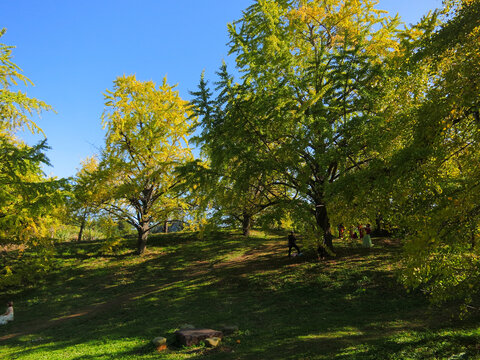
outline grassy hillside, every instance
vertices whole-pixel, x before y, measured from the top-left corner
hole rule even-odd
[[[319,261],[308,251],[303,257],[287,258],[285,235],[267,235],[257,232],[248,240],[237,234],[217,233],[199,241],[194,234],[161,235],[150,239],[146,256],[140,258],[134,255],[133,242],[122,244],[115,255],[105,256],[97,255],[102,243],[92,242],[60,245],[56,272],[36,289],[19,289],[1,297],[15,301],[15,322],[0,327],[0,359],[76,359],[283,359],[480,359],[480,328],[476,318],[465,321],[453,320],[447,311],[430,310],[420,293],[408,293],[395,282],[395,272],[398,267],[399,244],[387,239],[374,239],[375,248],[348,247],[336,242],[339,257],[331,260]],[[181,348],[171,347],[161,354],[156,353],[150,341],[157,336],[165,336],[172,344],[175,330],[185,323],[216,329],[222,324],[238,325],[239,333],[225,339],[220,347],[213,349],[203,347]]]

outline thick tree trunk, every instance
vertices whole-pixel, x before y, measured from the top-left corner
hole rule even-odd
[[[324,241],[324,245],[328,247],[332,251],[334,250],[332,241],[333,239],[331,232],[329,219],[326,207],[322,202],[317,202],[315,209],[315,217],[317,226],[322,230],[323,234]]]
[[[243,213],[242,227],[242,231],[243,235],[248,237],[250,234],[252,219],[251,215],[246,213]]]
[[[169,230],[168,225],[168,220],[165,220],[164,223],[164,233],[168,233]]]
[[[79,232],[77,237],[77,241],[81,241],[82,240],[83,232],[85,227],[86,221],[86,217],[84,216],[81,221]]]
[[[149,233],[148,227],[148,223],[144,223],[146,224],[141,224],[137,229],[138,234],[137,247],[137,254],[139,255],[143,255],[145,251],[146,247],[146,244]]]

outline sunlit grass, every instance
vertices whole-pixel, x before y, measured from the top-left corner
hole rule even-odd
[[[304,340],[327,339],[336,339],[349,337],[353,337],[363,335],[363,332],[357,329],[350,327],[348,327],[341,330],[330,331],[325,333],[319,334],[311,334],[303,336],[299,336],[298,339],[300,340]]]
[[[307,248],[303,257],[287,259],[285,235],[256,232],[247,240],[238,233],[211,233],[199,241],[194,234],[159,235],[151,238],[145,256],[139,257],[134,254],[134,241],[124,241],[115,254],[108,256],[99,254],[100,242],[62,244],[58,250],[57,267],[47,281],[34,289],[17,289],[8,294],[16,303],[16,320],[0,329],[0,337],[10,334],[18,335],[0,342],[0,359],[196,359],[205,357],[216,359],[444,359],[464,353],[471,358],[479,356],[480,329],[474,319],[460,322],[453,320],[443,311],[431,310],[421,294],[407,293],[395,282],[395,273],[399,267],[399,247],[379,243],[373,250],[337,244],[338,256],[334,259],[319,262]],[[214,328],[224,324],[234,324],[240,327],[239,333],[225,339],[218,349],[209,349],[204,346],[183,349],[173,346],[174,332],[183,324]],[[156,336],[166,336],[170,347],[165,353],[157,354],[150,342]]]

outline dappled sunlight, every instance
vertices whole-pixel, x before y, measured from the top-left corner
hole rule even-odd
[[[0,28],[0,288],[8,310],[0,318],[0,358],[30,360],[165,359],[322,360],[480,359],[480,82],[480,0],[406,0],[387,7],[388,0],[218,0],[214,3],[164,1],[92,3],[57,1],[54,7],[31,1],[27,10],[16,2],[0,1],[4,24]],[[227,57],[216,71],[197,63],[217,57],[214,23],[227,21]],[[68,161],[73,166],[85,143],[92,149],[73,174],[57,177],[55,163]],[[17,44],[20,58],[42,83],[34,92],[38,99],[26,93],[32,82],[16,63]],[[57,96],[58,118],[43,130],[43,116],[56,113],[48,103]],[[179,339],[185,334],[215,336],[211,339]],[[175,86],[163,75],[173,63]],[[96,110],[97,128],[90,126],[88,112]],[[409,14],[404,23],[395,10]],[[101,134],[101,141],[83,141]],[[69,148],[60,155],[54,146]],[[74,68],[69,60],[82,60]],[[93,17],[98,21],[76,21]]]
[[[329,331],[325,333],[321,334],[312,334],[300,336],[298,336],[299,341],[300,340],[312,340],[321,339],[319,340],[326,339],[335,339],[349,337],[359,336],[363,335],[363,332],[358,329],[353,328],[349,327],[347,327],[340,330]]]
[[[193,235],[156,236],[149,252],[142,258],[131,255],[121,259],[92,256],[88,258],[69,259],[44,288],[18,308],[18,319],[8,330],[12,337],[3,339],[9,354],[19,353],[26,359],[35,359],[36,354],[47,351],[55,358],[70,359],[93,359],[111,356],[128,359],[139,354],[143,357],[154,356],[148,340],[156,336],[165,336],[172,344],[175,330],[183,324],[214,328],[222,324],[239,325],[240,332],[215,351],[201,347],[197,349],[172,349],[163,355],[164,359],[199,358],[205,355],[221,358],[233,352],[250,355],[241,358],[330,359],[335,354],[346,359],[359,354],[372,357],[397,346],[411,348],[426,325],[421,309],[425,309],[425,301],[409,295],[395,281],[384,264],[394,260],[396,251],[386,245],[362,256],[362,249],[353,249],[337,244],[338,258],[319,261],[308,250],[303,257],[287,258],[285,238],[250,237],[246,243],[242,238],[231,240],[228,234],[222,234],[196,242]],[[98,245],[83,244],[88,254]],[[230,245],[222,244],[218,239],[225,239]],[[50,302],[43,300],[50,297],[54,300]],[[401,334],[397,343],[396,334]],[[445,338],[450,342],[447,331]]]

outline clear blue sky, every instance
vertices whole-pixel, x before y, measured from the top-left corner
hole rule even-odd
[[[228,47],[227,24],[241,17],[242,11],[254,0],[137,0],[0,0],[0,28],[7,27],[7,32],[0,42],[17,47],[13,51],[14,61],[33,82],[36,86],[27,88],[28,95],[42,100],[53,106],[57,113],[44,113],[37,122],[44,131],[52,148],[47,154],[53,166],[45,169],[47,174],[62,177],[73,176],[79,167],[80,161],[93,154],[102,146],[104,133],[101,127],[100,117],[103,110],[103,94],[106,89],[111,89],[115,77],[125,74],[135,74],[139,80],[152,80],[159,83],[166,74],[170,84],[177,84],[181,97],[189,99],[188,91],[196,88],[201,72],[205,68],[207,79],[212,79],[222,60],[227,58]],[[441,0],[380,0],[378,7],[394,14],[398,12],[404,22],[413,23],[429,10],[441,6]],[[28,135],[22,135],[30,143],[38,139]]]

